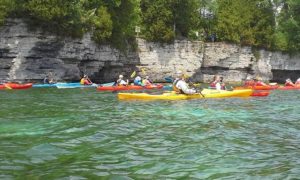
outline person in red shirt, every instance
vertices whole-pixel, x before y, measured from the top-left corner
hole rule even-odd
[[[254,78],[254,80],[255,84],[253,85],[258,86],[267,86],[267,84],[266,84],[263,82],[262,82],[261,78]]]
[[[244,86],[254,86],[255,85],[255,81],[249,77],[247,77],[244,83]]]

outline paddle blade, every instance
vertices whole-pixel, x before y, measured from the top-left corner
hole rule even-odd
[[[8,84],[4,84],[5,88],[10,89],[12,89]]]
[[[132,78],[135,77],[136,73],[136,71],[134,71],[131,75],[130,77]]]
[[[146,75],[145,69],[144,68],[140,69],[142,70],[143,75]]]

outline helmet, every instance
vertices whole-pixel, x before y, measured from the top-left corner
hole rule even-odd
[[[123,77],[123,75],[119,75],[119,78],[122,79]]]
[[[178,77],[182,77],[183,76],[183,72],[179,70],[179,71],[176,72],[176,76]]]

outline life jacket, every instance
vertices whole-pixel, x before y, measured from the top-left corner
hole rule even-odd
[[[226,87],[223,83],[221,86],[221,90],[226,90]]]
[[[214,81],[210,83],[210,88],[212,89],[216,89],[216,84],[218,84]]]
[[[141,86],[142,86],[142,82],[139,80],[134,80],[134,85]]]
[[[83,78],[80,80],[80,84],[83,85],[85,84],[85,79]]]
[[[89,80],[85,79],[84,81],[84,85],[90,85],[91,83]]]
[[[176,79],[173,84],[173,91],[174,91],[180,94],[184,94],[184,92],[180,89],[176,87],[178,82],[182,80],[180,79]]]
[[[295,86],[290,82],[286,82],[285,85],[286,86]]]
[[[265,85],[261,83],[263,82],[259,81],[254,84],[257,86],[263,86]]]
[[[254,86],[255,84],[256,83],[252,80],[249,80],[245,81],[244,85],[247,86]]]
[[[148,86],[152,84],[149,80],[145,79],[144,79],[142,83],[143,85]]]

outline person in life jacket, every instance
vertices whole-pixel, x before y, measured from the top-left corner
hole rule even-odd
[[[221,90],[226,90],[226,86],[224,82],[223,81],[224,78],[222,77],[220,77],[220,80]]]
[[[295,87],[295,84],[290,80],[292,79],[286,79],[285,86],[288,86]]]
[[[254,79],[255,84],[253,85],[258,86],[266,86],[268,85],[261,81],[263,80],[259,77],[257,77],[255,78]]]
[[[300,78],[298,78],[295,83],[296,86],[300,86]]]
[[[134,85],[141,86],[143,86],[142,82],[142,78],[140,76],[136,76],[136,78],[134,80]]]
[[[184,74],[180,71],[177,72],[177,77],[173,83],[173,90],[177,92],[177,93],[184,94],[193,94],[200,93],[197,90],[189,88],[189,87],[185,80],[186,78]]]
[[[255,82],[254,80],[249,77],[248,76],[244,82],[244,86],[254,86]]]
[[[116,85],[119,86],[124,86],[128,85],[128,79],[127,81],[123,80],[123,75],[119,75],[119,79],[116,81]]]
[[[91,85],[92,83],[90,79],[89,79],[87,75],[84,75],[82,79],[80,80],[80,84],[85,85]]]
[[[210,84],[210,88],[212,89],[221,90],[222,89],[220,80],[220,76],[219,75],[215,75],[213,78],[213,80]]]
[[[152,82],[149,78],[149,76],[146,76],[144,80],[143,79],[142,83],[144,86],[148,86],[152,85]]]

